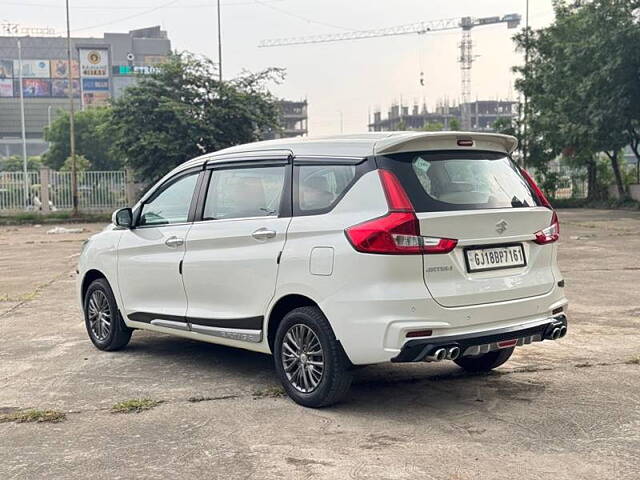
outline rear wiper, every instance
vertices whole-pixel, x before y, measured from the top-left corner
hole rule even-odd
[[[525,206],[525,204],[519,199],[515,196],[514,196],[511,201],[511,206],[514,208],[521,208]]]

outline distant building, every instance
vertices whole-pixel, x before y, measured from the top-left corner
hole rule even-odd
[[[298,101],[284,100],[280,100],[280,124],[282,128],[281,132],[270,135],[270,138],[287,138],[307,135],[308,131],[307,100]]]
[[[460,105],[443,104],[438,106],[434,112],[429,112],[425,106],[414,105],[410,107],[395,104],[391,106],[385,119],[380,111],[373,112],[373,121],[369,125],[369,131],[378,131],[415,130],[423,128],[426,124],[439,123],[443,124],[445,130],[450,129],[452,120],[457,119],[458,125],[462,125],[462,110]],[[490,131],[494,122],[500,118],[506,118],[515,119],[518,114],[518,103],[513,101],[489,100],[477,100],[469,104],[471,116],[472,131]]]
[[[40,155],[49,147],[43,138],[44,127],[55,118],[61,109],[69,110],[69,87],[66,37],[32,37],[0,36],[0,156],[22,155],[20,100],[20,88],[24,97],[28,156]],[[105,104],[109,98],[120,96],[126,87],[136,82],[135,74],[151,73],[157,65],[163,62],[171,51],[171,44],[166,32],[157,26],[120,33],[105,33],[102,38],[72,38],[72,74],[76,109]],[[18,39],[22,47],[22,86],[19,81]]]

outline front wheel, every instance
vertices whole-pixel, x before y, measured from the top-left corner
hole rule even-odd
[[[282,384],[289,396],[297,403],[304,406],[318,408],[336,403],[348,392],[352,378],[349,368],[350,364],[325,317],[318,307],[302,307],[293,310],[286,315],[278,327],[274,344],[274,358],[276,370]]]
[[[127,345],[132,335],[132,329],[126,326],[120,314],[111,288],[106,279],[100,278],[92,282],[86,292],[84,300],[84,310],[85,322],[88,334],[93,344],[100,350],[112,351],[120,349]]]
[[[492,351],[481,355],[462,357],[457,358],[454,362],[463,369],[470,372],[487,372],[502,365],[510,358],[514,351],[515,347]]]

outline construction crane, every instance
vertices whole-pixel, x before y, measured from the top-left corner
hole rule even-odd
[[[497,16],[477,18],[470,17],[454,18],[420,22],[376,29],[351,31],[334,34],[328,34],[272,39],[267,39],[260,42],[258,46],[262,48],[335,42],[412,34],[424,34],[433,32],[462,29],[462,38],[460,44],[460,55],[458,59],[461,66],[461,103],[463,123],[462,127],[468,131],[471,127],[470,101],[471,97],[471,68],[476,57],[473,54],[473,43],[471,37],[471,30],[476,27],[506,23],[509,29],[517,28],[520,24],[522,18],[520,14],[508,14],[501,17]]]

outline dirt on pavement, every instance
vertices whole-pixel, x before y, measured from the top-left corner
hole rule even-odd
[[[0,479],[71,478],[93,479],[168,478],[246,479],[351,478],[392,479],[638,479],[640,467],[640,212],[593,210],[560,210],[561,231],[560,260],[570,304],[570,328],[567,338],[519,348],[508,363],[489,375],[467,375],[452,363],[380,365],[358,369],[348,400],[339,405],[317,411],[300,407],[281,394],[270,356],[137,330],[125,351],[109,353],[96,350],[88,340],[75,293],[75,263],[83,240],[104,227],[98,224],[72,225],[85,230],[77,234],[46,234],[53,226],[0,227],[0,416],[28,409],[52,410],[67,414],[60,422],[0,422]],[[114,413],[114,404],[139,405],[129,400],[146,400],[147,408]]]

